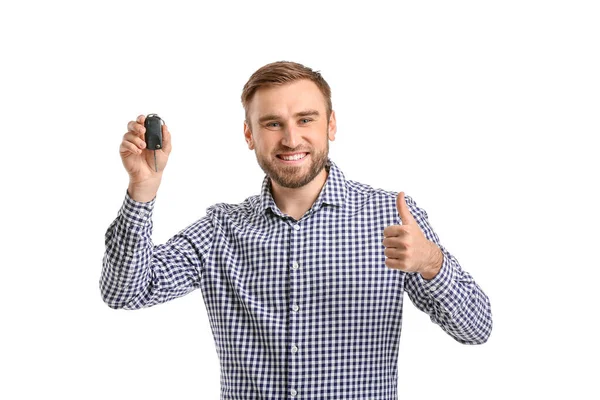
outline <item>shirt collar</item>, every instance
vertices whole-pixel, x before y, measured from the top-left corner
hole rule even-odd
[[[329,204],[343,208],[346,196],[346,183],[345,176],[335,163],[328,158],[326,166],[328,172],[328,176],[326,182],[311,209],[315,211],[321,208],[323,204]],[[264,213],[269,208],[277,214],[281,213],[272,196],[271,189],[271,179],[266,175],[262,184],[260,199],[260,211]]]

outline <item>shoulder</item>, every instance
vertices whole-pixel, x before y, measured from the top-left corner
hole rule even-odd
[[[217,203],[207,208],[207,216],[212,220],[214,224],[224,226],[224,225],[228,226],[233,223],[235,225],[245,225],[261,218],[260,207],[260,196],[255,195],[247,198],[242,203]]]
[[[207,209],[207,213],[212,214],[219,214],[232,216],[237,215],[249,215],[255,213],[260,206],[260,200],[258,195],[254,195],[247,198],[241,203],[227,203],[223,202],[214,204]]]
[[[211,206],[206,209],[206,214],[182,230],[179,235],[196,238],[200,243],[210,241],[210,238],[216,233],[221,237],[228,234],[233,230],[240,230],[245,231],[260,223],[260,217],[256,211],[260,206],[258,196],[251,196],[239,204],[227,203],[217,203]]]
[[[375,204],[387,207],[395,208],[395,203],[398,192],[388,190],[380,188],[376,188],[370,185],[352,180],[347,180],[346,183],[348,199],[347,200],[349,205],[361,208],[368,204]]]
[[[348,189],[348,193],[356,196],[387,199],[393,198],[394,200],[397,196],[398,192],[391,191],[380,188],[375,188],[367,184],[351,180],[347,180],[346,183]]]
[[[347,194],[347,205],[352,211],[357,212],[368,208],[391,213],[397,216],[397,206],[396,202],[399,192],[382,188],[377,188],[367,184],[351,180],[346,180]],[[421,209],[413,198],[404,191],[406,203],[413,215],[417,216],[421,215],[427,219],[426,211]]]

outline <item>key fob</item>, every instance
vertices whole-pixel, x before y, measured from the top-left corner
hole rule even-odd
[[[144,124],[146,130],[145,135],[146,148],[149,150],[153,150],[162,149],[162,119],[156,114],[150,114],[146,116]]]

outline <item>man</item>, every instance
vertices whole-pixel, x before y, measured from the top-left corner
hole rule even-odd
[[[154,171],[154,155],[144,147],[144,115],[129,123],[119,150],[130,180],[122,208],[106,234],[106,250],[100,284],[103,300],[112,308],[136,309],[162,303],[198,288],[202,289],[221,365],[221,399],[334,399],[397,399],[397,362],[404,292],[408,293],[413,303],[459,342],[467,344],[485,343],[493,327],[489,298],[443,246],[429,224],[426,212],[404,193],[388,192],[346,179],[340,169],[328,157],[328,142],[336,137],[336,117],[331,105],[330,89],[321,74],[294,62],[276,62],[262,67],[253,74],[243,89],[242,102],[245,109],[244,136],[250,150],[254,150],[259,164],[266,174],[260,195],[250,197],[240,204],[217,204],[207,209],[207,214],[162,245],[151,244],[151,216],[160,182],[171,148],[171,134],[163,125],[163,149],[157,152],[158,171]]]

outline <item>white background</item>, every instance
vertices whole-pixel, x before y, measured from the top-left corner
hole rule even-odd
[[[1,72],[0,76],[1,158],[1,284],[0,399],[217,399],[219,395],[219,362],[200,290],[168,303],[138,311],[111,310],[102,302],[98,288],[105,233],[123,201],[128,180],[117,151],[128,121],[140,114],[157,113],[167,121],[173,136],[174,148],[156,201],[153,241],[160,244],[204,214],[207,207],[218,202],[236,203],[259,192],[263,174],[243,139],[241,89],[254,70],[271,61],[292,60],[321,71],[332,87],[339,132],[329,154],[348,178],[389,190],[404,191],[425,209],[442,242],[491,298],[495,326],[488,344],[467,347],[454,341],[406,299],[399,363],[400,399],[598,398],[598,285],[599,273],[598,148],[600,92],[600,11],[596,1],[435,1],[385,2],[373,0],[361,3],[254,1],[188,5],[182,2],[113,2],[23,1],[0,7]]]

